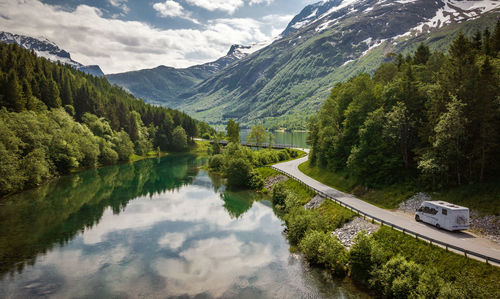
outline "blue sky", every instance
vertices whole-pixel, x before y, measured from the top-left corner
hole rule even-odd
[[[37,37],[45,37],[71,53],[73,59],[84,64],[99,64],[106,74],[166,65],[176,67],[185,67],[214,60],[226,53],[232,44],[248,44],[269,40],[281,33],[291,19],[305,6],[319,0],[131,0],[12,0],[0,0],[0,27],[5,31]]]

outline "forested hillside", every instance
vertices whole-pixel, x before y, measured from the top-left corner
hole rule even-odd
[[[304,129],[310,116],[317,112],[335,84],[363,72],[372,74],[382,62],[387,62],[386,53],[407,53],[414,50],[422,40],[432,49],[445,51],[461,30],[468,35],[495,24],[500,14],[497,1],[455,1],[449,0],[381,1],[373,0],[341,1],[322,1],[305,8],[298,23],[292,21],[289,28],[298,27],[267,47],[235,63],[196,86],[193,91],[185,94],[180,106],[172,106],[197,118],[213,124],[223,124],[231,117],[246,127],[256,124],[263,124],[268,128]]]
[[[312,152],[310,156],[310,162],[333,171],[343,172],[366,186],[375,187],[399,182],[409,179],[437,187],[458,185],[479,182],[498,177],[500,170],[500,21],[492,33],[488,29],[469,38],[462,34],[451,44],[447,55],[440,52],[432,52],[422,43],[413,54],[404,57],[399,55],[391,62],[382,64],[373,76],[361,74],[335,86],[320,111],[310,123]]]
[[[183,150],[189,138],[197,135],[197,122],[184,113],[174,110],[151,106],[137,99],[120,88],[113,86],[104,78],[95,77],[76,70],[70,66],[53,63],[13,44],[0,44],[0,196],[36,185],[51,177],[78,169],[128,160],[132,154],[144,155],[153,150]]]

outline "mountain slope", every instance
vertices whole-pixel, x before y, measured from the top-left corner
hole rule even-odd
[[[467,31],[471,28],[483,29],[487,26],[493,27],[499,14],[500,1],[402,0],[398,1],[356,0],[333,1],[320,2],[307,7],[291,23],[279,39],[267,47],[235,63],[198,85],[195,90],[186,95],[182,105],[176,107],[197,117],[213,123],[225,122],[226,118],[235,118],[246,124],[264,122],[269,126],[304,126],[308,115],[316,111],[336,82],[342,81],[359,72],[373,72],[389,52],[404,52],[415,46],[416,41],[424,41],[432,47],[444,46],[454,37],[439,32],[458,33],[452,29],[458,26],[460,30]]]
[[[141,98],[149,103],[173,107],[175,107],[181,104],[180,95],[191,89],[196,85],[207,79],[227,66],[243,58],[266,45],[267,43],[248,46],[233,45],[227,54],[216,61],[183,69],[178,69],[165,66],[160,66],[155,68],[129,72],[107,75],[107,79],[112,83],[121,86],[136,96]]]
[[[46,39],[39,39],[31,37],[9,33],[10,32],[0,32],[0,42],[10,44],[15,43],[22,47],[22,48],[35,51],[38,56],[46,58],[53,62],[59,61],[61,63],[70,65],[76,69],[95,76],[104,76],[104,74],[98,65],[85,66],[77,61],[72,60],[70,53],[60,48],[54,43]]]

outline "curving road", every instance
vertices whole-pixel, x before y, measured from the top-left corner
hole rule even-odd
[[[308,176],[300,171],[297,167],[302,163],[308,160],[308,156],[302,158],[286,162],[273,165],[272,167],[298,179],[310,187],[325,193],[341,202],[361,211],[366,214],[380,219],[387,223],[398,226],[419,234],[445,243],[451,245],[495,259],[500,260],[500,246],[492,241],[474,235],[466,231],[462,232],[449,232],[444,230],[440,230],[432,226],[423,223],[419,223],[405,215],[395,212],[377,207],[355,197],[353,195],[341,192],[322,183]],[[483,263],[486,260],[482,259]]]

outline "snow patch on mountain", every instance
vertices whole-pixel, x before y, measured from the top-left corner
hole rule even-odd
[[[438,29],[453,22],[459,22],[463,20],[476,18],[483,14],[495,9],[500,8],[500,1],[496,0],[478,0],[474,1],[468,0],[459,1],[455,0],[443,0],[444,6],[437,11],[435,16],[421,23],[411,30],[421,33],[430,31],[433,29]]]
[[[44,37],[36,38],[5,32],[0,32],[0,42],[10,44],[14,43],[25,49],[32,50],[40,57],[43,57],[53,62],[60,62],[72,66],[74,68],[95,76],[105,76],[99,66],[94,65],[90,66],[85,66],[82,64],[71,59],[70,53],[60,48],[53,42]]]

